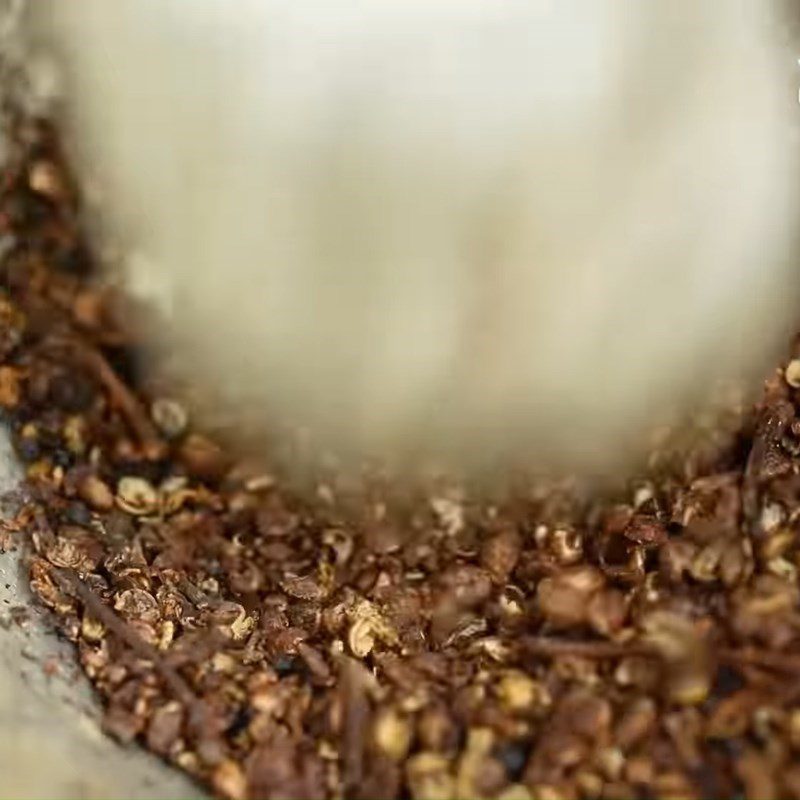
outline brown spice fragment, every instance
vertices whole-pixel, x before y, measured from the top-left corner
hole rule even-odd
[[[698,626],[688,619],[672,612],[660,611],[647,616],[643,622],[644,635],[642,640],[660,655],[664,662],[667,693],[670,700],[679,704],[694,705],[703,702],[708,695],[711,685],[712,676],[711,667],[711,656],[707,642],[700,631]]]
[[[332,673],[327,663],[320,652],[316,649],[302,642],[297,645],[297,652],[303,660],[311,674],[319,680],[323,682],[327,683],[331,677]]]
[[[745,482],[743,499],[748,516],[754,518],[756,511],[758,485],[764,482],[784,474],[791,469],[791,463],[781,447],[781,441],[786,430],[793,421],[795,414],[792,404],[784,400],[780,400],[766,406],[761,412],[753,439],[753,444],[744,471]]]
[[[654,518],[641,515],[635,515],[625,528],[622,535],[638,544],[651,546],[663,544],[667,539],[667,532],[665,527],[661,522]]]
[[[432,705],[422,711],[418,719],[417,732],[422,748],[434,752],[444,752],[453,750],[457,744],[459,733],[457,725],[445,708],[439,705]]]
[[[557,627],[571,627],[581,625],[586,621],[588,604],[593,594],[604,585],[603,575],[597,570],[589,566],[570,568],[544,580],[538,585],[537,598],[541,612],[548,621]]]
[[[247,780],[244,771],[238,763],[230,759],[226,759],[219,763],[215,768],[212,774],[211,781],[215,792],[229,800],[247,800]]]
[[[160,755],[168,755],[179,738],[183,722],[183,709],[179,703],[172,701],[157,709],[150,718],[146,734],[146,743],[149,748]]]
[[[767,758],[762,755],[754,748],[748,748],[742,756],[736,761],[735,769],[744,786],[745,796],[749,798],[757,798],[761,800],[778,800],[779,796],[775,773]]]
[[[144,718],[119,706],[111,705],[106,711],[103,718],[103,729],[117,740],[123,744],[129,744],[141,733],[144,727]]]
[[[90,370],[109,394],[109,402],[123,414],[142,447],[143,452],[148,459],[157,459],[165,454],[165,446],[138,399],[119,378],[100,352],[74,340],[70,345],[79,363]]]
[[[0,361],[6,361],[22,341],[24,332],[27,326],[27,321],[24,313],[11,302],[4,294],[0,293]]]
[[[316,754],[286,736],[278,736],[275,740],[260,745],[249,755],[246,766],[247,788],[246,796],[250,798],[268,798],[279,797],[285,800],[322,800],[325,796],[325,783],[322,763]],[[238,790],[238,777],[235,770],[228,768],[225,776],[228,781],[225,785],[229,789]]]
[[[44,540],[42,546],[42,552],[50,563],[58,567],[66,567],[83,573],[90,572],[96,568],[103,557],[104,553],[102,546],[83,528],[76,526],[62,526],[55,537]]]
[[[515,528],[505,528],[486,539],[481,549],[481,562],[496,583],[504,584],[508,581],[519,559],[522,545],[521,537]]]
[[[180,445],[178,455],[187,470],[193,476],[205,480],[213,481],[221,478],[225,473],[230,465],[230,461],[228,457],[220,447],[209,439],[196,433],[191,433]]]
[[[326,589],[314,575],[306,575],[304,576],[290,576],[281,581],[281,588],[290,596],[299,599],[320,602],[327,594]]]
[[[22,373],[20,369],[6,365],[0,367],[0,406],[6,409],[11,409],[16,408],[19,404],[21,396],[21,389]]]
[[[198,710],[198,701],[192,689],[180,674],[170,666],[156,649],[146,643],[131,629],[90,589],[71,571],[63,568],[54,568],[51,572],[57,582],[67,592],[76,596],[91,614],[101,622],[111,632],[118,637],[137,654],[148,660],[153,662],[155,668],[162,676],[167,684],[181,702],[194,711]]]
[[[480,605],[488,599],[492,591],[491,581],[487,571],[471,565],[460,565],[451,568],[443,573],[440,578],[444,599],[447,603],[461,609],[471,609]]]
[[[624,751],[633,748],[650,734],[654,729],[657,719],[657,710],[654,701],[647,696],[633,701],[617,724],[614,735],[614,740],[617,746]]]
[[[85,478],[81,480],[77,487],[78,495],[90,506],[94,509],[100,511],[108,511],[114,506],[114,494],[106,483],[99,477],[92,473],[88,473]]]
[[[371,710],[367,690],[370,680],[369,675],[360,663],[348,657],[342,657],[340,664],[340,700],[342,711],[342,725],[340,758],[343,765],[342,781],[345,792],[356,797],[363,778],[367,738],[370,725]]]
[[[607,589],[595,593],[589,601],[586,611],[586,619],[593,630],[602,636],[609,636],[620,631],[625,623],[628,611],[628,606],[624,595],[621,591],[614,589]]]

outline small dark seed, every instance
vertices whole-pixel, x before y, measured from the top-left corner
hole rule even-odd
[[[731,667],[726,665],[721,665],[718,669],[712,691],[713,695],[717,697],[725,697],[741,689],[745,683],[738,671]]]
[[[142,373],[140,356],[130,348],[121,346],[120,347],[108,348],[104,350],[104,354],[109,364],[120,379],[134,389],[138,383]]]
[[[28,462],[36,461],[41,456],[41,449],[38,440],[32,437],[24,437],[18,440],[17,449],[18,454],[23,461]]]
[[[54,257],[53,262],[55,267],[60,270],[66,272],[76,275],[83,276],[90,274],[92,267],[92,263],[91,258],[87,250],[84,246],[78,245],[60,250]]]
[[[89,380],[80,374],[66,374],[56,376],[50,383],[48,398],[53,405],[70,413],[79,413],[87,410],[94,400],[95,394],[94,388]]]
[[[252,712],[247,707],[240,707],[237,711],[232,721],[226,730],[226,735],[233,737],[235,737],[246,730],[250,723],[252,718]]]
[[[298,667],[298,659],[289,655],[280,655],[275,660],[272,665],[276,673],[281,677],[287,676],[296,672]]]
[[[527,763],[530,750],[530,743],[523,741],[512,741],[500,745],[496,750],[494,755],[504,766],[510,780],[515,781],[520,779]]]
[[[67,521],[77,525],[88,525],[91,521],[91,513],[83,503],[73,502],[68,507],[65,512],[65,517]]]
[[[72,453],[62,448],[57,448],[53,453],[53,463],[57,466],[68,468],[73,463],[74,457]]]

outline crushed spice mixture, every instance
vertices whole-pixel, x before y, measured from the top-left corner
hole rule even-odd
[[[193,423],[180,400],[155,394],[137,372],[137,344],[114,319],[112,294],[97,281],[80,229],[76,198],[52,133],[44,124],[21,123],[0,192],[0,406],[27,472],[18,512],[1,533],[3,547],[29,547],[31,587],[53,613],[105,705],[105,729],[124,743],[136,740],[225,798],[370,798],[541,800],[667,798],[800,798],[800,372],[798,359],[768,380],[761,401],[738,424],[665,467],[655,454],[652,474],[615,501],[595,499],[570,483],[519,484],[504,500],[490,502],[440,478],[414,489],[399,487],[375,469],[355,483],[323,470],[311,495],[298,495],[275,473],[238,462]]]

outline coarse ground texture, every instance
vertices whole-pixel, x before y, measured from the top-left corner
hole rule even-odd
[[[226,798],[496,798],[504,800],[595,798],[800,798],[800,418],[796,419],[800,363],[774,373],[758,405],[678,459],[665,450],[653,456],[651,474],[612,500],[599,501],[571,482],[510,482],[507,496],[490,501],[443,478],[398,485],[374,467],[355,481],[320,465],[311,493],[295,494],[277,469],[236,463],[205,434],[190,427],[184,405],[156,394],[135,368],[135,346],[113,319],[111,295],[94,282],[66,172],[46,127],[27,125],[17,131],[21,149],[3,175],[0,221],[6,252],[0,272],[0,399],[28,477],[19,512],[3,533],[4,544],[28,551],[31,586],[54,616],[105,704],[104,728],[123,743],[136,740]]]
[[[52,615],[31,597],[22,548],[9,548],[0,554],[0,713],[4,729],[0,737],[0,794],[18,800],[158,800],[200,797],[203,791],[184,776],[159,763],[155,757],[135,748],[122,746],[102,733],[101,725],[102,713],[88,681],[75,661],[73,645],[54,636]]]

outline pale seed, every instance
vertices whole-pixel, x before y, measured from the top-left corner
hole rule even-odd
[[[511,711],[523,711],[538,705],[546,695],[546,690],[537,682],[524,673],[516,670],[507,673],[502,677],[497,687],[497,693],[504,706]]]
[[[784,375],[787,383],[794,388],[800,388],[800,359],[794,359],[788,363],[785,369]]]
[[[412,727],[407,717],[392,709],[386,709],[379,714],[374,724],[373,735],[374,741],[378,749],[391,759],[398,762],[404,759],[410,748],[412,737]]]
[[[92,617],[85,615],[82,620],[81,627],[81,636],[87,641],[93,643],[97,643],[101,641],[105,634],[105,628],[102,623]]]
[[[117,489],[117,503],[122,510],[136,516],[152,514],[157,510],[159,503],[159,497],[157,491],[149,482],[142,478],[131,476],[127,476],[120,479]]]
[[[372,634],[372,627],[368,619],[362,618],[357,620],[351,627],[348,633],[348,645],[353,655],[359,658],[364,658],[370,653],[373,648],[376,640]]]
[[[353,622],[348,632],[347,641],[351,652],[358,658],[365,658],[372,650],[377,639],[387,644],[392,645],[397,643],[397,632],[380,613],[376,607],[368,601],[362,601],[353,610],[350,615]]]
[[[406,762],[406,771],[409,788],[413,800],[451,800],[455,795],[455,781],[449,770],[449,760],[444,756],[436,753],[424,752],[414,756]]]
[[[158,429],[168,438],[177,438],[185,431],[188,424],[188,414],[184,407],[176,401],[168,398],[159,398],[154,401],[151,408],[151,416]]]
[[[28,174],[28,185],[32,191],[53,200],[59,200],[63,198],[66,192],[62,175],[54,163],[46,160],[39,160],[32,165]]]
[[[86,448],[85,434],[86,426],[84,418],[80,416],[71,416],[65,423],[63,427],[63,436],[68,450],[76,455],[81,455],[85,452]]]
[[[498,794],[496,800],[533,800],[533,796],[530,790],[524,784],[516,783],[508,786]]]

